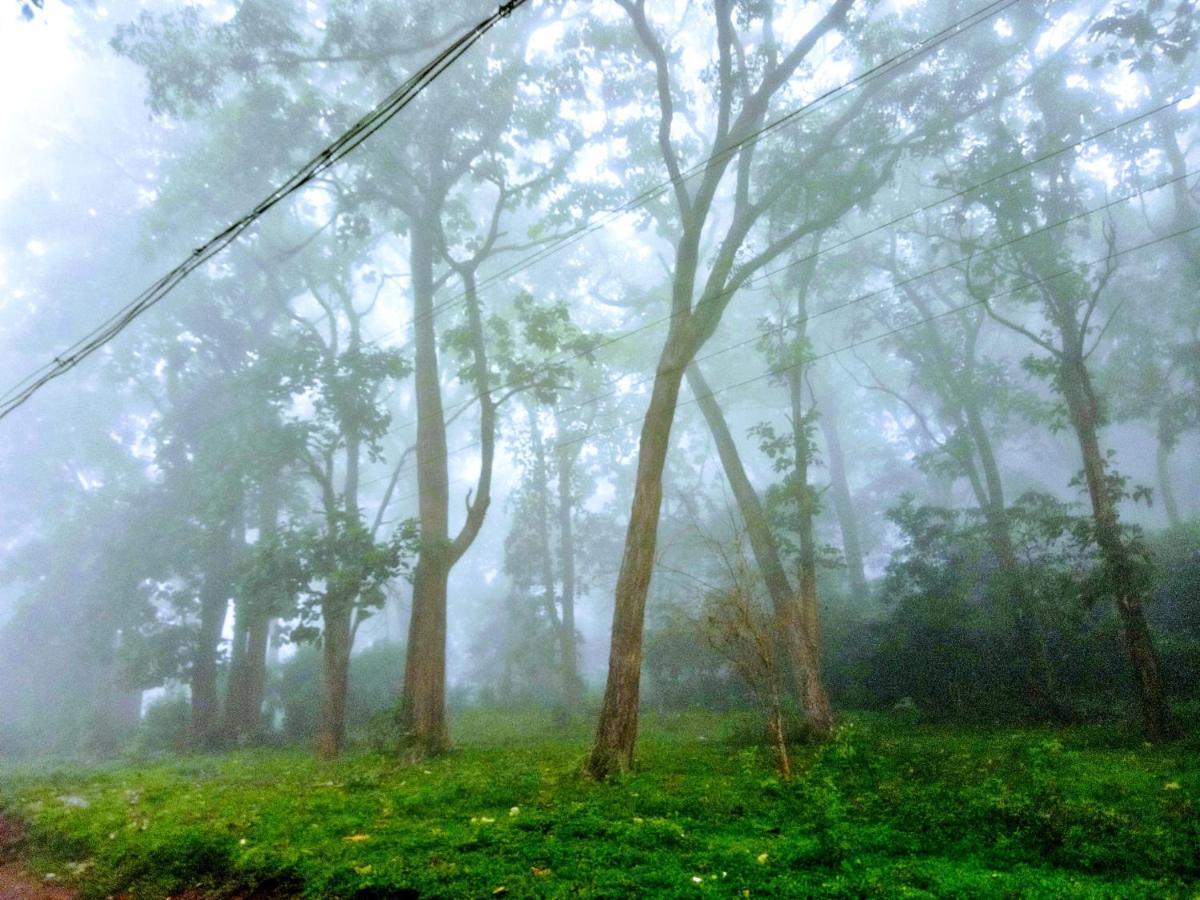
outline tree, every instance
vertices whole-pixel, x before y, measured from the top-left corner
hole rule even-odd
[[[1125,495],[1125,480],[1112,473],[1098,433],[1106,418],[1094,386],[1089,360],[1108,328],[1092,322],[1119,264],[1115,230],[1111,223],[1103,229],[1107,253],[1095,275],[1081,269],[1071,257],[1069,248],[1042,235],[1016,244],[1010,254],[1015,275],[1040,304],[1046,325],[1036,330],[1002,313],[989,299],[1000,277],[985,287],[978,278],[994,266],[981,265],[973,269],[972,291],[992,318],[1030,340],[1043,355],[1026,360],[1027,369],[1049,379],[1065,404],[1068,421],[1078,443],[1083,465],[1082,479],[1091,505],[1095,535],[1122,624],[1122,636],[1139,697],[1146,734],[1157,741],[1171,735],[1172,726],[1157,655],[1143,609],[1146,570],[1137,547],[1122,534],[1117,502]],[[980,198],[1002,236],[1015,237],[1027,221],[1058,222],[1082,207],[1072,178],[1069,159],[1057,158],[1040,174],[1030,174],[1023,181],[1024,203],[1015,203],[1011,192],[1002,205],[993,194]],[[1082,112],[1069,100],[1058,95],[1057,82],[1063,73],[1053,66],[1034,82],[1033,101],[1045,125],[1041,139],[1053,134],[1055,141],[1078,130]]]
[[[672,137],[676,106],[685,109],[689,101],[679,82],[682,74],[647,16],[643,0],[620,0],[655,71],[658,106],[658,150],[672,183],[673,213],[666,218],[676,237],[671,274],[671,321],[657,366],[639,443],[637,473],[623,557],[617,583],[608,676],[595,742],[587,767],[599,779],[632,766],[636,733],[645,605],[653,564],[664,467],[680,384],[697,351],[714,332],[729,301],[745,281],[806,235],[828,226],[828,221],[806,219],[744,260],[739,256],[753,228],[779,197],[784,180],[767,176],[758,198],[750,195],[756,179],[754,144],[735,150],[765,124],[771,107],[822,37],[842,27],[851,2],[836,2],[821,19],[786,51],[779,47],[772,32],[773,10],[769,3],[758,17],[766,39],[753,54],[746,53],[734,23],[734,4],[725,1],[715,4],[716,62],[714,126],[697,186],[691,188],[682,178],[681,154]],[[829,151],[839,130],[862,108],[873,92],[869,87],[817,135],[805,153],[789,162],[787,172],[804,172]],[[701,247],[719,189],[732,169],[733,210],[706,274],[701,272]],[[743,61],[751,54],[762,68],[751,74]]]

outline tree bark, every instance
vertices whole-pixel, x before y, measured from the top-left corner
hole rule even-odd
[[[813,412],[805,412],[803,394],[805,373],[808,367],[793,365],[787,371],[786,376],[793,432],[794,472],[797,508],[797,530],[800,558],[798,603],[803,636],[809,647],[811,672],[806,674],[810,702],[821,704],[809,713],[812,726],[819,736],[826,736],[832,728],[832,715],[821,678],[822,639],[818,598],[814,522],[818,497],[809,482],[809,470],[812,459],[812,449],[807,427]],[[797,314],[794,339],[801,352],[807,354],[807,296],[815,270],[815,257],[803,269],[797,296]],[[819,695],[813,688],[813,683],[820,687]]]
[[[693,191],[682,179],[672,178],[680,225],[672,275],[671,325],[658,362],[648,408],[641,431],[633,501],[616,591],[608,676],[594,746],[585,767],[593,777],[603,778],[632,766],[637,727],[645,604],[653,571],[657,528],[662,502],[662,478],[680,386],[695,353],[714,332],[729,301],[747,278],[805,235],[832,223],[807,221],[738,265],[738,253],[770,202],[753,203],[750,198],[753,146],[733,156],[719,156],[706,168]],[[765,71],[753,91],[733,74],[734,43],[733,4],[720,0],[714,6],[717,30],[717,116],[712,149],[718,154],[761,127],[773,97],[784,86],[824,35],[841,24],[853,0],[837,0],[792,48]],[[645,14],[644,3],[620,0],[654,66],[659,101],[658,143],[669,175],[677,175],[681,167],[670,137],[674,114],[669,56]],[[697,298],[703,230],[728,167],[736,170],[732,216]],[[818,158],[829,150],[844,118],[833,121],[813,143],[807,160]],[[735,113],[735,94],[741,86],[746,88]],[[856,101],[864,103],[869,91],[862,91]]]
[[[254,736],[259,729],[265,688],[267,648],[272,620],[268,615],[242,607],[235,607],[235,623],[234,643],[225,703],[223,730],[226,740],[236,744]]]
[[[222,731],[227,741],[238,744],[259,732],[266,679],[267,652],[273,615],[267,597],[236,597],[235,602],[235,624]],[[272,540],[276,532],[279,509],[278,487],[271,476],[262,481],[259,509],[258,538],[260,542]]]
[[[352,604],[343,598],[330,598],[324,605],[323,612],[321,706],[317,737],[317,756],[326,760],[336,758],[344,745],[351,647],[351,630]]]
[[[549,476],[545,448],[540,426],[536,418],[536,408],[529,406],[531,443],[534,456],[534,477],[536,484],[536,539],[541,566],[543,601],[549,619],[556,635],[562,633],[556,603],[554,563],[551,551],[549,512]]]
[[[942,334],[933,323],[934,313],[922,294],[906,283],[904,292],[923,317],[929,321],[924,329],[925,345],[932,360],[933,389],[965,429],[978,464],[969,456],[963,462],[984,519],[989,543],[998,561],[1002,589],[1011,601],[1016,644],[1026,661],[1024,678],[1027,701],[1035,717],[1063,721],[1070,716],[1057,692],[1040,622],[1028,589],[1013,539],[1002,477],[989,430],[985,424],[975,377],[977,342],[982,320],[976,322],[974,328],[965,323],[964,372],[956,367]]]
[[[1178,526],[1182,521],[1172,484],[1169,467],[1170,449],[1160,440],[1156,448],[1156,471],[1160,495],[1162,499],[1169,528]]]
[[[1060,358],[1060,383],[1081,452],[1085,481],[1093,513],[1096,539],[1107,575],[1115,593],[1117,609],[1122,625],[1122,640],[1131,665],[1147,737],[1160,742],[1173,734],[1173,724],[1162,679],[1158,656],[1144,614],[1136,562],[1121,534],[1116,502],[1108,483],[1105,458],[1098,439],[1099,406],[1081,348],[1068,347]]]
[[[794,476],[796,483],[798,509],[796,522],[800,559],[800,578],[799,603],[804,632],[812,648],[816,665],[820,666],[821,641],[820,622],[817,590],[816,553],[813,522],[817,498],[809,482],[810,452],[802,394],[803,387],[800,369],[794,368],[788,372],[789,398],[792,410],[793,444],[795,449]]]
[[[445,680],[447,582],[450,568],[448,524],[448,474],[446,434],[438,364],[434,316],[433,251],[427,223],[413,222],[410,253],[414,303],[415,358],[414,377],[417,414],[417,473],[419,501],[420,547],[414,573],[411,617],[408,635],[404,681],[397,719],[408,756],[415,758],[443,751],[449,742],[444,710]]]
[[[789,581],[760,499],[749,479],[724,416],[698,366],[693,363],[687,370],[688,382],[714,439],[725,473],[746,528],[752,551],[770,597],[795,694],[810,728],[819,736],[826,736],[832,728],[832,710],[820,671],[819,659],[806,633],[798,594]]]
[[[218,666],[218,651],[228,611],[234,550],[233,543],[233,529],[228,521],[219,526],[220,533],[214,537],[215,544],[207,562],[207,568],[199,595],[200,608],[199,625],[190,676],[192,737],[195,745],[206,748],[215,746],[220,736],[220,701],[217,684]]]
[[[575,595],[576,585],[573,519],[573,499],[571,487],[571,474],[580,443],[576,442],[571,448],[563,443],[563,436],[560,430],[557,466],[557,478],[559,534],[559,556],[561,576],[561,597],[562,611],[560,632],[564,706],[569,711],[577,711],[582,701],[582,684],[578,669],[577,634],[575,620]]]
[[[632,768],[637,729],[645,604],[654,567],[657,531],[662,497],[662,479],[674,415],[685,367],[695,352],[685,325],[673,321],[657,370],[640,437],[634,495],[616,590],[608,675],[593,748],[586,767],[594,778],[601,779]]]
[[[825,441],[834,510],[838,520],[843,542],[843,551],[851,593],[856,600],[866,599],[868,590],[866,580],[862,546],[856,513],[846,474],[845,456],[841,441],[837,405],[827,390],[822,395],[820,402],[822,412],[818,421]]]

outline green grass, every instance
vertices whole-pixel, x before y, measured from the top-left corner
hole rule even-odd
[[[217,896],[405,897],[558,896],[751,896],[1192,897],[1200,883],[1200,756],[1194,741],[1156,749],[1094,730],[984,730],[915,728],[879,721],[851,720],[827,746],[796,748],[797,778],[778,781],[761,752],[729,742],[734,720],[704,714],[646,718],[636,772],[614,783],[595,784],[578,775],[588,735],[587,723],[558,729],[547,719],[475,711],[458,716],[458,750],[424,765],[404,766],[380,754],[358,754],[324,765],[301,751],[257,751],[92,769],[0,769],[0,807],[29,826],[25,852],[31,870],[76,883],[91,898],[127,891],[141,899],[193,888]]]

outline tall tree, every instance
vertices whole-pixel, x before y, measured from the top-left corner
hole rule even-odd
[[[1166,738],[1173,730],[1157,652],[1144,612],[1146,568],[1136,547],[1122,531],[1118,507],[1125,480],[1113,474],[1099,434],[1106,414],[1095,388],[1089,359],[1108,329],[1093,322],[1119,264],[1115,230],[1110,224],[1104,227],[1107,256],[1099,270],[1081,269],[1067,246],[1043,234],[1013,245],[1010,255],[1016,276],[1028,285],[1044,316],[1045,327],[1029,326],[1001,312],[989,299],[992,290],[975,279],[971,288],[993,319],[1027,338],[1045,355],[1027,361],[1028,368],[1049,378],[1065,404],[1068,420],[1077,441],[1083,465],[1082,479],[1091,507],[1095,538],[1122,625],[1122,638],[1131,667],[1147,735],[1156,741]],[[1016,202],[1015,190],[1002,199],[990,194],[980,198],[1002,236],[1015,239],[1027,222],[1059,222],[1082,209],[1081,189],[1073,176],[1071,159],[1059,157],[1023,180],[1024,202]],[[1079,132],[1087,111],[1059,88],[1066,74],[1057,66],[1046,69],[1034,83],[1031,100],[1038,115],[1035,139],[1040,146]]]
[[[657,143],[663,166],[671,179],[673,205],[663,224],[675,237],[671,274],[671,320],[658,362],[640,437],[637,472],[623,557],[617,582],[608,675],[594,746],[586,768],[598,779],[632,766],[636,738],[645,604],[653,567],[664,468],[679,391],[687,367],[717,327],[728,302],[746,280],[807,235],[831,224],[831,220],[805,219],[747,254],[742,251],[752,231],[792,179],[831,151],[841,129],[859,113],[874,92],[869,85],[813,137],[806,149],[769,174],[755,168],[756,145],[740,146],[760,130],[791,79],[810,64],[808,58],[821,39],[843,27],[852,0],[839,0],[792,46],[783,49],[775,36],[773,3],[749,11],[722,0],[713,6],[715,44],[713,128],[702,149],[706,160],[693,187],[684,178],[683,154],[675,138],[677,108],[692,122],[697,95],[685,89],[680,56],[669,48],[648,16],[644,0],[619,0],[653,69],[658,110]],[[707,271],[703,271],[703,248],[719,191],[724,185],[733,198],[733,207]],[[760,29],[762,40],[751,52],[737,30],[750,20]],[[732,171],[732,185],[724,184]]]

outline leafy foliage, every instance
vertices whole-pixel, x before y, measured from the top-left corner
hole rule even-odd
[[[1094,731],[915,728],[874,720],[846,722],[826,746],[795,748],[796,779],[783,783],[759,750],[738,750],[725,739],[738,721],[710,714],[648,716],[642,768],[615,784],[597,785],[576,774],[584,728],[567,732],[546,718],[469,711],[457,721],[462,751],[418,767],[399,767],[385,756],[355,755],[327,765],[293,751],[260,751],[90,772],[33,770],[0,772],[0,809],[27,820],[34,871],[58,873],[82,885],[88,898],[128,889],[151,899],[190,889],[297,896],[413,896],[560,895],[757,896],[970,895],[974,896],[1185,897],[1200,872],[1196,808],[1200,791],[1194,746],[1147,750],[1136,741],[1098,740]]]

